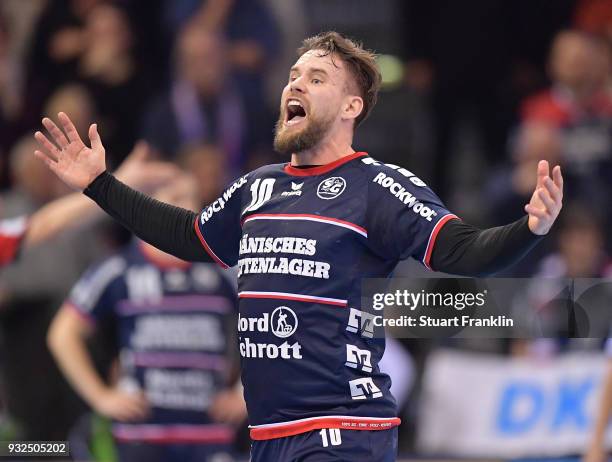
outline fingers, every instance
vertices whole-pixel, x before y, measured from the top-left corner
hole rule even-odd
[[[562,201],[563,196],[561,191],[554,183],[549,177],[545,181],[544,187],[554,202],[554,204],[559,205]]]
[[[142,420],[148,415],[149,411],[148,403],[143,395],[133,395],[124,395],[118,404],[118,408],[115,416],[118,420],[129,421]]]
[[[58,149],[55,144],[53,144],[41,131],[37,131],[34,136],[37,141],[44,150],[43,153],[54,161],[58,160],[60,155],[60,151]]]
[[[563,192],[563,179],[561,171],[561,167],[557,165],[553,170],[553,179],[554,183],[561,192],[561,195]]]
[[[537,169],[537,187],[539,188],[544,186],[544,183],[545,179],[549,177],[549,165],[548,161],[544,160],[540,160],[538,164]]]
[[[69,140],[73,142],[82,142],[82,141],[73,123],[70,119],[63,111],[58,114],[58,118],[63,128],[67,135]]]
[[[97,124],[92,124],[89,128],[89,136],[91,144],[92,149],[99,151],[104,150],[97,128]]]
[[[42,119],[42,123],[49,132],[53,138],[56,144],[62,149],[68,146],[69,143],[68,140],[64,134],[51,119],[46,117]]]
[[[531,204],[527,204],[524,209],[529,214],[541,219],[545,219],[549,218],[547,213],[545,209],[541,209]]]
[[[36,157],[46,164],[48,168],[52,170],[54,173],[58,174],[56,161],[54,160],[49,156],[38,150],[35,150],[34,153]]]
[[[554,211],[555,207],[555,203],[549,194],[547,190],[543,189],[538,189],[537,192],[539,198],[542,202],[546,208],[546,212],[551,213]]]
[[[125,420],[139,420],[145,418],[147,414],[147,408],[142,406],[137,403],[126,403],[125,405],[124,412]]]

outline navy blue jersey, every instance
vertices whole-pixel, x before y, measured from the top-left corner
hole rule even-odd
[[[87,272],[70,293],[68,304],[92,322],[111,321],[117,328],[120,367],[121,371],[120,387],[144,391],[151,407],[151,416],[144,422],[113,425],[113,432],[119,440],[130,441],[176,442],[180,441],[222,443],[233,439],[233,431],[229,426],[213,424],[206,412],[216,393],[227,386],[231,360],[228,348],[231,347],[235,320],[235,290],[231,283],[215,265],[208,263],[191,264],[177,260],[175,265],[163,266],[147,256],[146,249],[138,242],[128,247],[125,251]]]
[[[356,153],[324,166],[302,169],[283,164],[265,166],[237,180],[214,202],[203,210],[196,223],[196,230],[205,249],[221,266],[238,266],[239,317],[238,331],[243,381],[253,439],[266,439],[292,435],[319,428],[386,429],[398,424],[395,402],[389,391],[390,379],[377,368],[384,349],[384,340],[373,338],[372,326],[367,313],[360,311],[361,279],[373,277],[387,277],[401,259],[414,257],[428,266],[437,234],[445,222],[452,218],[439,199],[423,182],[407,170],[377,162],[365,153]]]

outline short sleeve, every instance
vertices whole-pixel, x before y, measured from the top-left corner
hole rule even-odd
[[[408,170],[392,165],[378,165],[370,165],[372,172],[368,190],[368,202],[366,222],[370,247],[378,254],[389,260],[401,260],[412,257],[420,261],[431,270],[429,263],[437,235],[446,222],[457,217],[447,210],[439,198],[417,177]]]
[[[228,187],[219,198],[203,209],[196,219],[195,229],[201,243],[212,259],[225,269],[237,265],[240,239],[242,234],[241,223],[241,207],[242,201],[241,197],[242,191],[247,182],[247,176],[245,175],[234,182]]]
[[[66,302],[67,305],[76,310],[81,315],[94,323],[114,314],[114,309],[116,305],[122,297],[119,285],[122,278],[126,270],[126,261],[121,257],[117,256],[103,262],[103,263],[88,270],[72,289]]]
[[[14,261],[18,254],[21,243],[27,230],[27,217],[19,217],[19,218],[0,220],[0,267],[7,265],[13,261]]]

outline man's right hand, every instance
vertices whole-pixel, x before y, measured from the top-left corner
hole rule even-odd
[[[65,113],[59,112],[58,118],[63,131],[49,118],[45,118],[41,121],[55,142],[50,141],[42,132],[38,131],[34,135],[43,150],[35,150],[35,155],[40,159],[66,184],[73,189],[82,191],[98,176],[106,170],[105,151],[98,133],[96,124],[92,124],[89,128],[89,136],[92,148],[87,147],[81,139],[73,123]]]
[[[140,421],[145,419],[149,413],[150,409],[146,398],[142,392],[131,393],[117,388],[107,388],[91,403],[96,412],[112,419],[124,422]]]

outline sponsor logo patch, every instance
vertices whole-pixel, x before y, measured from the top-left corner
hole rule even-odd
[[[395,181],[392,177],[388,176],[384,173],[380,171],[373,180],[373,182],[388,190],[391,194],[411,209],[414,213],[431,222],[433,217],[437,216],[437,212],[425,205],[420,201],[400,183]]]
[[[351,396],[353,400],[361,400],[378,398],[382,397],[382,392],[373,382],[372,378],[367,377],[365,378],[361,378],[349,381]]]
[[[353,333],[359,333],[363,337],[369,338],[373,338],[374,332],[374,315],[369,313],[358,310],[354,308],[350,308],[349,320],[347,325],[346,330]]]
[[[298,318],[294,311],[285,306],[280,306],[273,311],[271,316],[272,330],[273,334],[280,338],[286,338],[294,334],[297,329],[298,323]]]
[[[361,349],[351,344],[347,344],[346,356],[346,360],[345,365],[352,368],[364,370],[362,371],[366,372],[372,372],[371,355],[370,351]]]
[[[247,174],[235,182],[228,188],[224,192],[222,196],[216,200],[202,212],[200,217],[200,221],[202,225],[206,223],[214,214],[219,212],[223,210],[226,204],[237,190],[247,183]]]
[[[322,199],[327,200],[335,199],[342,194],[346,187],[346,181],[341,177],[332,177],[324,180],[318,185],[317,192],[317,196]]]
[[[296,196],[301,196],[302,194],[302,189],[303,183],[304,182],[300,183],[291,182],[291,191],[285,191],[281,193],[281,197]]]
[[[260,332],[264,333],[270,332],[278,338],[285,339],[291,336],[297,331],[298,323],[298,318],[295,312],[287,306],[279,306],[273,310],[271,314],[267,313],[263,313],[260,317],[243,317],[239,313],[238,326],[239,333]],[[302,359],[301,346],[299,342],[290,343],[286,341],[279,345],[272,343],[264,343],[254,342],[248,337],[239,337],[239,350],[242,357],[247,358],[292,359]]]

